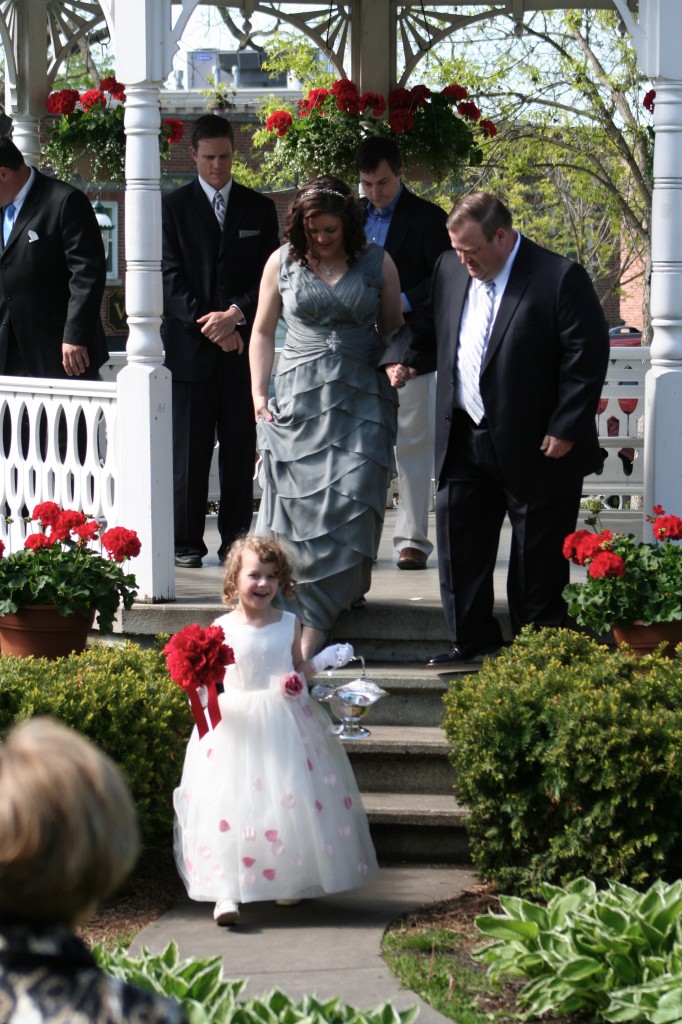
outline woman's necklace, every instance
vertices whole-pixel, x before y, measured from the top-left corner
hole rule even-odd
[[[327,277],[331,277],[335,268],[339,262],[338,259],[332,263],[329,267],[324,264],[322,260],[318,257],[318,271],[322,271]]]

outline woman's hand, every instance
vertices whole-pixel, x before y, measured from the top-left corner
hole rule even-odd
[[[255,413],[255,418],[257,422],[261,417],[270,423],[274,419],[268,408],[268,396],[264,394],[257,394],[253,393],[253,402]]]

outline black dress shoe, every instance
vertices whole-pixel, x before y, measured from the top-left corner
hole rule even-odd
[[[446,668],[452,665],[456,665],[477,660],[483,656],[497,653],[501,644],[493,642],[471,642],[467,643],[453,643],[448,652],[436,655],[428,660],[427,667],[440,668]]]
[[[198,568],[202,567],[202,559],[200,555],[196,553],[181,553],[175,555],[175,566],[183,568]]]

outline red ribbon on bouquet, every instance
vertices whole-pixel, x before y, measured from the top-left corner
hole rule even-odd
[[[188,694],[190,705],[201,738],[208,732],[205,714],[197,691],[199,687],[206,686],[208,693],[208,714],[213,729],[221,720],[216,684],[223,680],[226,668],[235,661],[233,649],[225,643],[225,634],[221,626],[202,627],[193,623],[175,634],[164,648],[168,672],[173,680]]]

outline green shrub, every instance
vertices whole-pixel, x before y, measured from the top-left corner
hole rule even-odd
[[[96,644],[82,653],[55,660],[1,656],[0,661],[0,736],[4,736],[14,721],[40,715],[49,715],[61,720],[92,740],[120,766],[131,788],[139,813],[145,853],[161,854],[171,849],[172,811],[172,792],[180,779],[186,743],[191,728],[192,718],[185,694],[170,680],[160,648],[143,649],[137,644],[127,642],[114,646]]]
[[[99,944],[93,950],[93,955],[102,969],[109,975],[179,1001],[184,1006],[192,1024],[315,1024],[412,1024],[419,1011],[414,1007],[399,1012],[389,1002],[364,1012],[335,999],[321,1001],[311,995],[296,1003],[276,988],[264,996],[238,999],[245,983],[241,981],[227,981],[223,979],[223,957],[180,960],[176,943],[170,943],[161,953],[152,954],[144,946],[139,957],[132,957],[121,947],[111,950]]]
[[[488,914],[477,918],[478,929],[496,941],[476,951],[473,957],[488,964],[489,975],[495,979],[506,974],[528,979],[517,1000],[532,1018],[546,1013],[595,1015],[613,1022],[650,1022],[654,1024],[671,1024],[682,1019],[682,880],[667,886],[658,880],[643,894],[616,882],[599,892],[591,881],[579,877],[565,889],[547,886],[541,891],[548,903],[544,907],[515,897],[499,897],[505,914]]]
[[[459,795],[469,805],[472,858],[485,877],[495,880],[502,890],[533,894],[543,881],[561,883],[582,874],[600,883],[612,878],[640,886],[660,877],[671,880],[682,875],[682,656],[669,660],[656,655],[643,660],[623,651],[613,651],[569,630],[528,630],[495,660],[487,660],[478,674],[453,683],[446,696],[445,730],[449,740]]]

